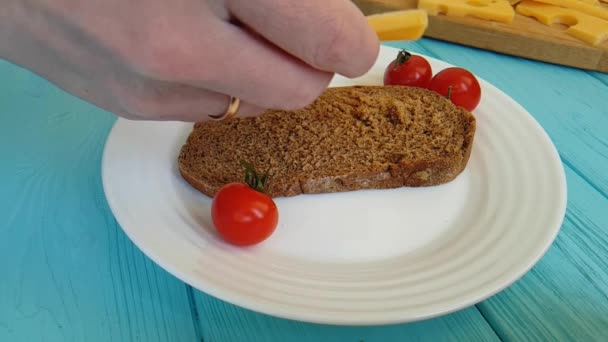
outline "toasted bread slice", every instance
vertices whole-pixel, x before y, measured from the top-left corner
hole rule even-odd
[[[178,157],[179,170],[183,178],[202,193],[212,197],[225,183],[243,181],[244,170],[240,163],[242,159],[262,173],[269,170],[271,178],[266,192],[270,197],[280,197],[371,189],[382,189],[439,185],[451,181],[463,171],[469,159],[473,143],[476,126],[475,116],[436,93],[418,88],[399,86],[352,86],[328,88],[315,102],[302,109],[291,111],[270,110],[255,118],[235,118],[230,120],[196,123]]]

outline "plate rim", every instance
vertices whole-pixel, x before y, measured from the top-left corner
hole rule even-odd
[[[239,307],[259,313],[285,319],[321,324],[353,326],[370,325],[381,325],[407,323],[439,317],[464,309],[481,302],[497,294],[518,281],[538,263],[554,243],[562,227],[566,214],[568,194],[567,181],[564,164],[557,148],[548,133],[531,113],[509,95],[491,83],[473,73],[482,85],[482,89],[487,87],[492,89],[520,111],[526,114],[526,118],[551,150],[551,158],[558,167],[554,171],[559,172],[559,191],[560,201],[556,203],[556,207],[553,226],[547,225],[546,231],[552,233],[542,247],[538,243],[537,254],[530,255],[528,264],[521,263],[519,267],[511,268],[514,274],[492,290],[472,296],[456,305],[442,310],[436,310],[432,313],[404,319],[370,319],[370,317],[354,319],[345,314],[343,319],[329,319],[307,314],[302,312],[296,313],[277,306],[264,305],[265,301],[257,301],[242,293],[224,289],[173,267],[169,264],[163,262],[154,251],[133,236],[133,232],[129,229],[124,227],[125,222],[130,220],[124,218],[118,209],[115,199],[108,195],[110,183],[107,177],[108,161],[108,146],[112,140],[117,128],[121,123],[129,120],[120,117],[113,123],[104,143],[101,161],[101,171],[102,185],[105,199],[119,227],[136,247],[148,258],[165,271],[190,286],[206,294]],[[449,67],[454,66],[450,63],[424,54],[409,51],[413,54],[419,55]],[[378,57],[379,58],[383,48],[397,52],[399,48],[382,44]],[[205,287],[198,286],[207,282]]]

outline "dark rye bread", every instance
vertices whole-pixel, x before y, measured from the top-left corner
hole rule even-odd
[[[181,175],[192,186],[208,196],[213,196],[225,183],[243,180],[244,170],[239,161],[244,160],[262,172],[268,170],[272,176],[267,192],[271,197],[277,197],[371,189],[384,189],[408,186],[412,187],[437,185],[451,181],[464,170],[470,156],[476,125],[474,116],[438,94],[423,89],[399,86],[353,86],[329,88],[313,103],[303,109],[292,111],[270,110],[255,118],[235,118],[231,120],[196,123],[180,153],[178,160]]]

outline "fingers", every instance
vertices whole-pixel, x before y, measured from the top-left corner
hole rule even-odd
[[[210,115],[218,115],[225,112],[230,100],[229,96],[198,88],[182,85],[170,85],[159,82],[148,81],[136,89],[132,87],[125,88],[123,84],[115,90],[119,97],[120,108],[118,114],[127,118],[137,120],[153,120],[199,122],[211,120]],[[241,117],[253,116],[262,112],[264,109],[242,101],[236,116]]]
[[[155,58],[146,62],[148,72],[156,78],[171,82],[182,83],[220,93],[238,97],[243,101],[258,107],[289,110],[303,107],[318,97],[327,87],[333,77],[332,73],[316,69],[286,53],[262,38],[246,31],[241,28],[216,18],[187,25],[188,29],[165,40],[161,38],[162,50],[144,54]]]
[[[255,1],[245,0],[227,0],[227,6],[230,12],[244,23],[259,33],[274,44],[316,68],[327,71],[340,73],[348,77],[357,77],[368,71],[375,61],[379,52],[379,42],[377,36],[368,24],[365,17],[352,1],[342,0],[309,0],[305,1],[297,0],[259,0]]]
[[[207,11],[214,14],[201,19],[197,16],[186,16],[169,31],[160,31],[146,44],[139,44],[134,50],[139,55],[138,64],[152,78],[178,83],[238,97],[244,102],[258,107],[288,110],[302,108],[316,99],[329,85],[335,70],[349,76],[354,76],[364,73],[374,63],[379,47],[377,37],[368,26],[364,16],[348,0],[335,0],[324,3],[320,0],[300,1],[259,0],[255,2],[263,11],[253,7],[243,0],[242,9],[234,9],[234,15],[243,22],[245,27],[239,27],[217,17],[215,11]],[[271,18],[265,13],[273,13]]]
[[[309,104],[325,90],[333,77],[333,73],[317,70],[270,44],[262,38],[251,34],[246,31],[226,23],[221,23],[224,27],[217,32],[217,37],[222,43],[222,48],[217,50],[220,57],[228,67],[222,70],[218,70],[220,74],[213,84],[207,84],[213,89],[219,92],[236,96],[246,101],[267,108],[288,109],[297,109]]]

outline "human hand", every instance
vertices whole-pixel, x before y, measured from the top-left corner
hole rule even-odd
[[[254,115],[267,108],[292,109],[303,107],[314,100],[327,86],[335,72],[352,78],[361,75],[372,66],[379,50],[379,42],[363,15],[350,0],[177,0],[173,1],[157,0],[124,1],[120,0],[6,0],[0,7],[5,16],[0,19],[0,56],[40,75],[70,93],[118,115],[133,119],[202,121],[225,110],[230,96],[241,98],[239,116]]]

